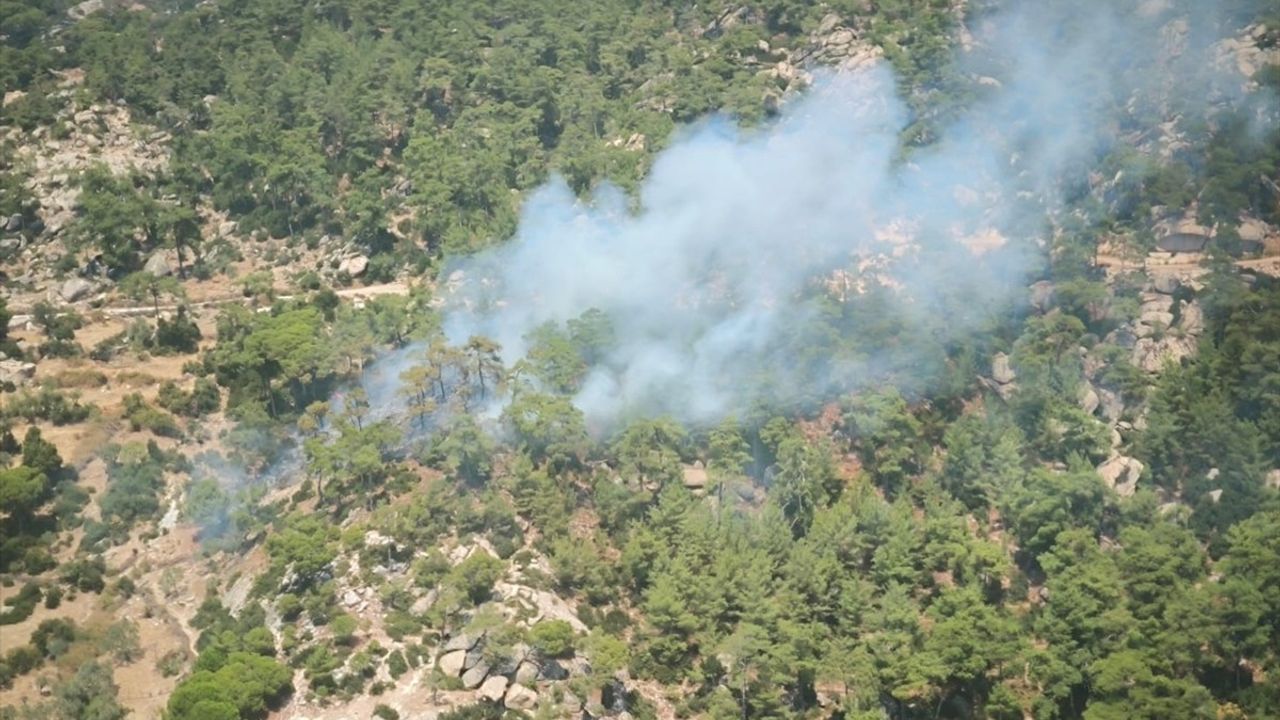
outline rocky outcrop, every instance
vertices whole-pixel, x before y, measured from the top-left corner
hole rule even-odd
[[[1048,281],[1039,281],[1030,285],[1029,303],[1035,310],[1041,313],[1047,312],[1052,308],[1056,298],[1056,290],[1054,284]]]
[[[368,264],[368,258],[362,255],[355,255],[343,259],[339,265],[338,271],[345,274],[350,277],[354,278],[363,275],[367,268]]]
[[[1126,498],[1132,496],[1136,490],[1139,479],[1144,469],[1144,465],[1134,458],[1118,455],[1107,460],[1097,467],[1097,472],[1104,482],[1119,495]]]
[[[518,609],[515,614],[522,619],[522,623],[531,626],[542,620],[564,620],[577,632],[587,632],[587,628],[571,605],[560,596],[550,592],[508,582],[497,582],[493,588],[505,605]]]
[[[143,268],[144,271],[160,277],[171,275],[175,270],[176,262],[172,261],[170,257],[171,253],[164,251],[157,251],[148,258]]]
[[[1080,407],[1087,414],[1092,415],[1096,412],[1101,403],[1101,399],[1098,393],[1089,382],[1085,382],[1080,387],[1078,393],[1078,399]]]
[[[992,364],[991,377],[997,384],[1006,385],[1013,383],[1016,379],[1016,373],[1013,369],[1010,362],[1009,356],[1004,353],[998,353],[993,357]]]
[[[704,489],[708,483],[708,475],[706,470],[701,461],[695,461],[693,464],[682,467],[682,480],[685,487],[695,491],[700,491]]]
[[[34,377],[35,367],[33,363],[7,358],[0,352],[0,387],[5,387],[11,384],[16,387],[26,385]]]

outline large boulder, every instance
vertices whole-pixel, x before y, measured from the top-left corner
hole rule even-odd
[[[458,650],[468,651],[476,647],[483,635],[472,636],[465,633],[461,633],[450,638],[445,644],[442,649],[446,652]]]
[[[504,700],[504,705],[509,708],[517,710],[530,711],[534,709],[538,702],[538,695],[535,691],[528,688],[521,684],[517,683],[511,685],[506,692]]]
[[[1167,295],[1171,295],[1177,291],[1181,284],[1179,278],[1170,274],[1157,274],[1152,279],[1152,287],[1156,292]]]
[[[457,677],[462,674],[466,657],[466,651],[462,650],[456,650],[445,653],[441,656],[438,663],[441,672],[450,677]]]
[[[485,662],[481,661],[464,672],[461,677],[463,686],[468,689],[474,689],[480,686],[489,675],[490,666]]]
[[[708,484],[708,475],[701,461],[696,461],[691,465],[687,465],[683,467],[682,472],[684,486],[691,489],[702,489]]]
[[[1029,301],[1031,306],[1042,314],[1052,308],[1055,298],[1055,288],[1052,282],[1046,281],[1039,281],[1030,285],[1030,292]]]
[[[16,386],[26,385],[34,375],[35,369],[34,364],[13,359],[6,358],[0,361],[0,385],[12,384]]]
[[[1205,323],[1203,311],[1199,303],[1193,300],[1182,304],[1180,308],[1180,315],[1178,325],[1184,332],[1194,335],[1198,335],[1204,332]]]
[[[478,692],[479,697],[492,702],[498,702],[503,700],[507,692],[508,680],[500,674],[487,678],[479,687]]]
[[[514,680],[518,683],[531,685],[537,682],[539,674],[538,666],[533,662],[525,660],[518,665],[514,674]]]
[[[1097,471],[1100,477],[1114,490],[1122,497],[1131,497],[1136,490],[1138,481],[1144,469],[1144,464],[1133,458],[1117,455],[1098,466]]]
[[[1122,416],[1125,410],[1125,406],[1123,398],[1118,392],[1104,388],[1100,388],[1097,392],[1100,399],[1100,405],[1103,417],[1112,422],[1118,421]]]
[[[92,283],[82,278],[71,278],[62,283],[58,291],[58,295],[67,302],[75,302],[82,299],[91,293],[94,287]]]
[[[1139,338],[1134,345],[1131,360],[1132,364],[1149,373],[1154,373],[1160,371],[1166,362],[1178,362],[1194,353],[1196,349],[1196,343],[1194,339],[1187,337],[1176,337],[1167,335],[1159,340],[1149,337]]]
[[[992,379],[1003,385],[1013,382],[1016,378],[1016,374],[1012,367],[1008,356],[1003,353],[998,353],[993,357],[992,364]]]
[[[1081,384],[1078,394],[1078,399],[1081,409],[1089,415],[1093,415],[1098,408],[1101,402],[1100,397],[1091,384],[1086,382]]]
[[[143,270],[158,277],[162,277],[170,275],[175,271],[170,262],[168,255],[165,251],[157,251],[150,256],[144,265]]]
[[[363,274],[367,268],[369,262],[368,258],[361,255],[357,255],[343,259],[338,267],[339,272],[344,273],[350,277],[357,277]]]

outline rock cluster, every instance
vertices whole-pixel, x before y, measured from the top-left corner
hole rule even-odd
[[[452,637],[441,647],[436,666],[441,673],[450,678],[457,678],[463,689],[474,691],[479,698],[493,702],[499,702],[514,710],[531,711],[544,701],[538,688],[548,683],[567,679],[572,671],[586,671],[586,662],[577,658],[564,661],[541,657],[527,646],[521,645],[502,650],[488,645],[486,633],[473,634],[461,633]]]

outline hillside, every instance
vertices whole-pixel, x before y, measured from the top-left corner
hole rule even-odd
[[[1267,2],[908,0],[803,2],[279,0],[10,0],[0,16],[0,720],[472,720],[504,718],[1257,719],[1280,717],[1280,14]]]

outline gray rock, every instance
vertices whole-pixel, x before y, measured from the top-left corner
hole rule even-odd
[[[1204,332],[1204,318],[1203,311],[1199,303],[1194,300],[1181,305],[1180,316],[1178,326],[1184,331],[1190,334],[1198,335]]]
[[[1051,308],[1055,299],[1055,286],[1050,281],[1039,281],[1030,285],[1030,294],[1029,301],[1031,306],[1041,313],[1046,312]]]
[[[1144,464],[1133,458],[1118,455],[1109,459],[1097,467],[1097,471],[1100,477],[1114,490],[1122,497],[1131,497],[1136,490],[1138,481],[1144,469]]]
[[[463,686],[468,689],[474,689],[480,686],[488,676],[490,668],[488,664],[482,661],[464,672],[461,677]]]
[[[816,31],[816,35],[823,36],[830,34],[841,23],[841,17],[833,13],[829,13],[822,18]]]
[[[446,653],[440,657],[438,665],[442,673],[450,677],[459,677],[462,673],[465,660],[466,652],[462,650],[456,650]]]
[[[1125,410],[1125,406],[1121,395],[1114,391],[1103,388],[1098,390],[1098,394],[1100,398],[1102,414],[1106,419],[1113,422],[1118,420],[1123,414]]]
[[[1092,415],[1098,408],[1101,402],[1098,394],[1090,383],[1083,383],[1080,387],[1078,398],[1080,406],[1087,414]]]
[[[479,697],[494,702],[502,701],[506,693],[508,684],[508,680],[504,677],[500,675],[496,675],[487,679],[479,686],[478,693]]]
[[[82,278],[71,278],[62,283],[58,291],[59,296],[67,302],[75,302],[87,296],[93,289],[93,284]]]
[[[456,650],[468,651],[475,647],[479,642],[482,636],[471,636],[465,633],[461,633],[450,638],[442,648],[446,652]]]
[[[4,231],[12,233],[21,230],[23,223],[23,215],[15,213],[7,218],[4,224]]]
[[[169,261],[164,251],[157,251],[150,256],[144,265],[144,271],[159,277],[164,277],[173,273],[173,269],[170,265]]]
[[[514,674],[514,678],[517,683],[532,685],[537,681],[539,674],[539,669],[535,663],[528,661],[524,661],[519,664]]]
[[[0,360],[0,384],[6,384],[11,383],[16,386],[21,386],[27,384],[35,374],[35,364],[12,359]]]
[[[1170,295],[1174,293],[1179,288],[1181,283],[1178,278],[1172,275],[1162,274],[1155,276],[1152,280],[1152,286],[1155,291],[1163,294]]]
[[[1171,312],[1164,311],[1153,309],[1144,309],[1140,318],[1140,322],[1145,325],[1154,328],[1169,328],[1173,323],[1174,318]]]
[[[1007,384],[1013,382],[1016,378],[1016,374],[1011,366],[1008,355],[1002,353],[998,353],[993,357],[992,364],[992,379],[1001,384]]]
[[[340,264],[338,270],[353,278],[362,275],[368,267],[368,258],[360,255],[344,258]]]
[[[1131,363],[1149,373],[1159,372],[1166,362],[1178,362],[1194,353],[1196,349],[1196,341],[1191,338],[1166,336],[1158,341],[1153,338],[1147,337],[1140,338],[1134,345]]]
[[[534,709],[538,703],[538,694],[534,691],[520,684],[513,684],[507,691],[504,700],[504,705],[509,708],[518,710],[527,711]]]
[[[708,482],[707,472],[700,461],[696,461],[693,465],[684,466],[682,470],[683,484],[688,488],[692,489],[705,487]]]

